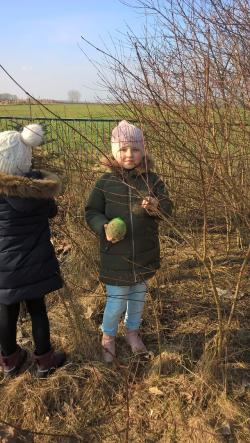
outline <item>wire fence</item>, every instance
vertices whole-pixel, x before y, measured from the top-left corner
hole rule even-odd
[[[43,117],[39,118],[21,117],[14,117],[4,116],[0,118],[0,131],[13,130],[21,130],[23,126],[36,122],[44,125],[46,132],[46,146],[49,152],[58,153],[64,146],[75,150],[76,149],[85,156],[87,152],[91,156],[94,144],[104,151],[107,145],[109,145],[112,129],[117,125],[118,121],[117,119],[90,118],[51,118]]]

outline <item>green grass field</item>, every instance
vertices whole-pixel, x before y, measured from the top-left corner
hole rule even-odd
[[[101,104],[97,103],[83,104],[78,103],[74,104],[68,103],[54,103],[52,104],[45,104],[46,107],[53,112],[61,117],[68,118],[117,118],[117,116],[122,110],[122,106],[113,104]],[[0,117],[4,116],[13,117],[53,117],[53,115],[41,105],[33,104],[20,104],[10,105],[12,104],[2,105],[0,103]]]

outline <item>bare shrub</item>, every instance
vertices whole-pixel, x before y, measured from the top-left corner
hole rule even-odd
[[[164,220],[165,229],[174,231],[188,245],[207,273],[217,312],[217,333],[206,350],[209,356],[205,357],[205,361],[221,358],[225,350],[227,335],[231,328],[240,291],[247,269],[250,251],[249,244],[250,213],[249,198],[250,185],[249,176],[249,64],[249,2],[238,0],[227,2],[164,2],[139,0],[127,4],[143,11],[151,18],[143,36],[138,37],[128,30],[127,39],[113,54],[101,50],[110,68],[109,74],[105,76],[100,72],[103,81],[116,101],[124,105],[124,109],[135,119],[139,121],[145,132],[149,150],[157,157],[157,169],[168,182],[175,204],[175,216],[173,220]],[[220,254],[224,252],[228,257],[235,252],[235,237],[242,257],[241,265],[229,286],[232,294],[230,312],[224,316],[222,302],[218,289],[222,281],[217,278],[217,264]],[[128,61],[125,48],[129,46],[130,56]],[[220,246],[218,251],[218,237],[212,234],[220,232],[219,238]],[[229,278],[225,272],[223,286]]]

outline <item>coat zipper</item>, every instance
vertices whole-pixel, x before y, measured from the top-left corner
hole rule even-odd
[[[131,224],[132,242],[132,263],[133,269],[134,281],[136,284],[136,275],[134,262],[135,260],[135,252],[134,235],[133,223],[132,210],[132,203],[131,192],[131,188],[129,185],[129,202],[130,220]]]

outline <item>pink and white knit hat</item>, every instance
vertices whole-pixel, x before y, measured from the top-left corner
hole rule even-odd
[[[144,145],[143,132],[138,128],[131,124],[125,120],[123,120],[113,129],[112,134],[111,141],[112,153],[115,159],[123,142],[128,143],[132,142],[133,144],[136,143],[138,148],[140,148],[143,153],[144,151]]]

